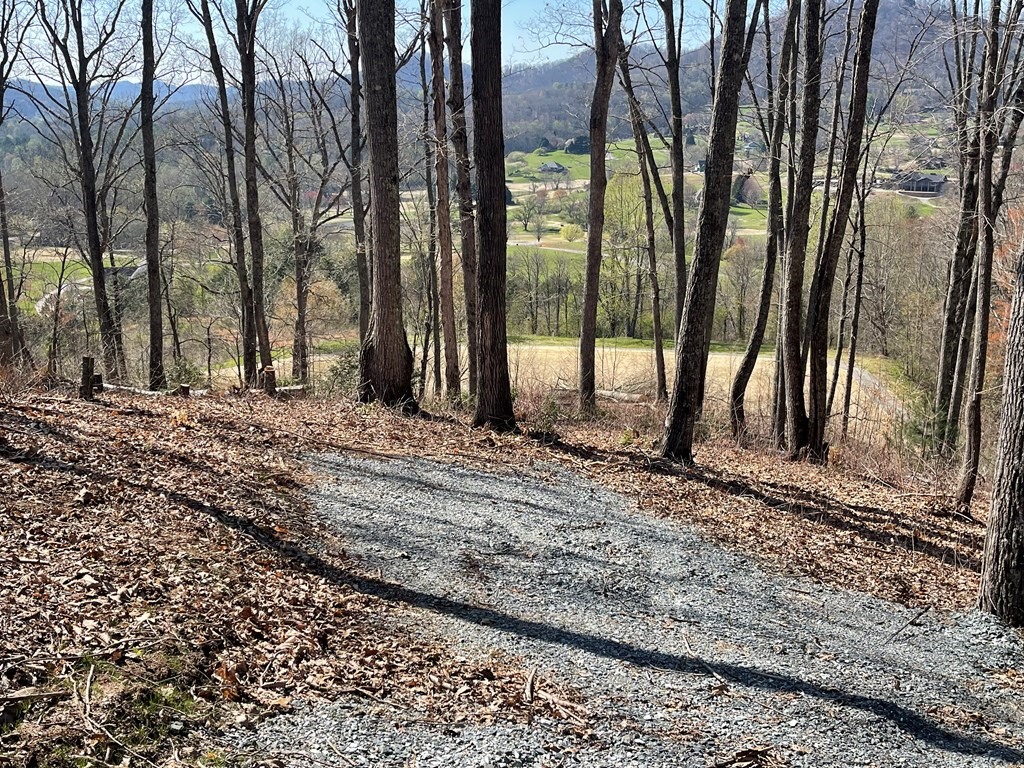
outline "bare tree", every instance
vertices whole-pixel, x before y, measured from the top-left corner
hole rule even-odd
[[[259,192],[259,175],[257,153],[257,135],[258,131],[256,101],[257,83],[257,24],[268,0],[235,0],[235,33],[233,37],[239,59],[241,104],[242,108],[244,175],[246,195],[246,215],[251,263],[253,307],[260,359],[263,389],[270,394],[276,390],[276,383],[266,310],[265,281],[265,258],[264,237]]]
[[[475,133],[473,151],[477,177],[478,209],[477,217],[479,254],[477,283],[479,336],[477,404],[473,425],[501,431],[513,430],[516,426],[509,377],[506,322],[506,249],[507,223],[505,201],[504,141],[502,103],[501,25],[502,0],[471,0],[471,37],[472,99]]]
[[[0,238],[3,248],[3,272],[0,276],[0,365],[9,364],[23,358],[26,350],[23,342],[15,293],[15,281],[11,249],[11,235],[8,214],[7,195],[1,168],[0,169]],[[2,128],[11,109],[6,102],[12,75],[22,56],[22,48],[34,8],[21,0],[0,0],[0,128]]]
[[[322,44],[312,53],[302,51],[300,41],[310,37],[307,30],[292,28],[273,47],[261,41],[265,82],[258,96],[258,111],[263,117],[263,150],[260,154],[259,168],[267,186],[288,213],[294,269],[296,314],[293,333],[292,376],[305,384],[309,377],[308,309],[310,286],[318,253],[322,250],[321,229],[348,211],[341,201],[349,186],[349,179],[339,174],[347,148],[342,139],[342,118],[337,113],[342,94],[342,82],[337,63]]]
[[[361,347],[359,397],[364,402],[376,401],[411,412],[419,411],[412,392],[412,354],[407,341],[402,314],[400,214],[395,36],[395,0],[357,0],[363,70],[365,74],[368,149],[373,239],[372,301],[368,333]]]
[[[447,0],[429,0],[430,4],[427,32],[431,64],[431,82],[434,152],[434,171],[436,192],[438,294],[441,326],[444,341],[445,381],[445,395],[455,399],[461,391],[461,377],[453,292],[453,253],[449,183],[448,139],[444,61],[444,30],[443,7]]]
[[[778,90],[777,94],[772,67],[772,43],[769,13],[765,14],[764,25],[767,104],[764,117],[758,108],[759,121],[769,152],[768,178],[769,182],[767,234],[764,266],[757,311],[748,343],[733,380],[730,395],[730,423],[734,436],[741,437],[746,431],[745,404],[746,390],[755,367],[767,327],[771,306],[778,254],[784,247],[785,227],[781,174],[784,131],[791,90],[795,88],[790,76],[790,65],[793,55],[799,12],[799,2],[790,3],[785,24],[778,73]],[[751,83],[750,92],[756,100],[756,90]]]
[[[217,92],[217,106],[223,134],[224,178],[228,196],[234,268],[239,287],[241,314],[243,373],[243,385],[247,387],[255,386],[257,382],[257,337],[253,291],[246,262],[245,234],[241,208],[241,200],[236,167],[235,132],[232,116],[226,74],[218,46],[216,30],[209,0],[201,0],[198,6],[191,0],[187,0],[189,9],[202,25],[207,42],[209,64],[215,79]]]
[[[477,390],[478,350],[479,338],[477,312],[477,250],[473,201],[471,193],[471,170],[468,143],[463,71],[461,5],[460,0],[445,0],[446,41],[449,59],[450,85],[448,95],[448,106],[451,114],[452,126],[451,137],[456,169],[456,192],[459,202],[459,215],[462,271],[463,277],[467,333],[469,389],[470,396],[475,395]]]
[[[993,482],[991,505],[983,559],[979,601],[979,607],[998,616],[1013,626],[1024,627],[1024,466],[1020,459],[1024,452],[1024,242],[1017,254],[1016,279],[1006,346],[1001,424]]]
[[[713,316],[718,276],[731,199],[731,181],[738,117],[739,96],[762,6],[761,1],[755,4],[749,34],[746,29],[747,9],[745,0],[728,0],[725,9],[723,38],[713,101],[710,136],[707,155],[704,193],[698,218],[697,236],[688,284],[686,304],[677,343],[675,379],[661,452],[664,457],[692,465],[694,430],[700,409],[710,343],[709,326]]]
[[[622,0],[594,0],[592,9],[596,60],[596,77],[590,112],[589,126],[591,179],[589,193],[587,245],[580,344],[579,404],[582,411],[592,411],[595,404],[595,349],[603,234],[605,213],[604,208],[607,183],[606,158],[607,127],[609,102],[621,45],[621,24],[623,9]]]
[[[148,297],[149,365],[148,376],[150,389],[159,390],[167,387],[163,355],[163,319],[161,299],[160,260],[160,219],[157,192],[157,169],[154,121],[155,98],[154,85],[156,66],[153,11],[153,0],[142,0],[142,40],[143,56],[140,127],[143,145],[144,203],[146,218],[146,262]]]
[[[845,241],[850,211],[857,182],[857,173],[861,163],[861,150],[865,130],[869,76],[872,50],[879,0],[864,0],[861,8],[858,38],[846,127],[846,136],[836,203],[822,254],[816,265],[816,276],[808,305],[810,384],[808,439],[809,455],[812,460],[823,462],[827,459],[827,445],[825,441],[825,428],[827,420],[827,367],[829,312],[838,261]]]
[[[782,339],[787,418],[787,444],[792,457],[802,455],[808,444],[808,426],[804,394],[804,367],[802,359],[801,336],[803,290],[812,191],[821,98],[824,0],[803,0],[803,21],[804,64],[800,119],[800,144],[795,184],[789,199],[789,216],[787,231]]]
[[[92,278],[93,297],[99,324],[104,371],[110,380],[122,380],[127,374],[117,302],[117,265],[111,248],[118,228],[114,221],[118,193],[135,165],[130,155],[130,129],[140,98],[121,99],[116,86],[137,71],[135,62],[138,34],[130,31],[133,25],[122,4],[100,5],[84,0],[70,0],[55,6],[40,0],[35,8],[43,36],[27,61],[35,78],[44,87],[26,92],[38,110],[38,119],[29,123],[57,152],[65,173],[78,185],[85,230],[84,248]],[[104,256],[109,256],[113,285],[113,303],[108,292]]]

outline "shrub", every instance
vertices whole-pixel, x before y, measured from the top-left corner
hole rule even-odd
[[[568,242],[574,242],[580,239],[584,233],[583,228],[576,224],[566,224],[561,229],[561,237]]]

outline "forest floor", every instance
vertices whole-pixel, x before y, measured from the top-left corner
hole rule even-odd
[[[616,754],[649,766],[648,754],[690,756],[696,765],[830,765],[836,744],[801,727],[853,718],[834,738],[857,734],[858,755],[877,764],[880,745],[899,743],[900,754],[939,764],[1006,764],[1024,760],[1019,702],[1024,690],[1020,638],[967,610],[977,587],[985,505],[971,519],[951,514],[935,487],[851,465],[838,450],[833,467],[813,467],[719,441],[703,444],[695,471],[653,462],[644,425],[659,422],[649,405],[613,407],[600,422],[560,422],[554,434],[496,436],[472,431],[458,414],[411,420],[344,401],[272,401],[262,396],[181,399],[104,393],[92,404],[54,390],[9,396],[0,403],[0,545],[0,765],[47,767],[129,764],[470,765],[470,760],[440,761],[449,746],[473,750],[503,728],[521,735],[520,747],[479,765],[597,765]],[[365,740],[394,739],[391,755],[346,754],[339,733],[316,724],[344,714]],[[305,753],[290,716],[326,737]],[[494,505],[468,494],[493,487]],[[548,508],[541,525],[530,504]]]

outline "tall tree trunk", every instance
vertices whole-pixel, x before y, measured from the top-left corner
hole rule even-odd
[[[672,184],[671,198],[672,216],[666,218],[669,226],[673,247],[676,295],[673,331],[673,336],[678,335],[686,297],[687,278],[685,220],[685,178],[683,118],[680,80],[680,58],[678,30],[674,4],[676,0],[658,0],[663,15],[665,34],[664,59],[666,70],[670,104],[669,118],[670,132],[670,161]],[[681,5],[679,17],[682,21],[683,9]]]
[[[813,461],[823,462],[827,460],[827,444],[824,439],[827,420],[827,381],[828,337],[831,300],[838,262],[845,242],[851,208],[861,161],[861,150],[865,128],[871,54],[879,4],[879,0],[864,0],[861,7],[857,48],[854,60],[854,68],[845,146],[836,202],[815,286],[808,303],[810,344],[809,359],[810,374],[809,455]]]
[[[661,300],[658,271],[652,185],[652,176],[658,176],[658,168],[654,162],[646,134],[645,123],[641,109],[632,87],[628,57],[628,51],[620,51],[619,63],[620,79],[628,96],[630,116],[643,192],[647,263],[652,295],[652,327],[655,355],[656,385],[656,401],[668,400],[663,340]]]
[[[834,399],[837,391],[840,374],[843,353],[847,342],[846,336],[847,322],[849,311],[850,294],[852,286],[854,265],[853,258],[855,249],[852,240],[847,249],[847,258],[840,313],[838,336],[835,358],[832,367],[826,411],[827,418],[831,418],[833,411]],[[858,220],[855,224],[852,237],[857,237],[860,224]]]
[[[253,308],[263,379],[263,389],[271,394],[276,390],[276,382],[265,302],[265,255],[259,195],[259,177],[256,151],[257,126],[255,97],[257,88],[256,59],[256,26],[264,4],[262,0],[235,0],[236,12],[236,43],[240,59],[243,124],[243,149],[246,198],[246,213],[252,271]]]
[[[748,343],[733,380],[730,395],[730,423],[734,437],[741,438],[746,432],[745,395],[763,343],[771,308],[778,255],[783,246],[785,232],[781,175],[782,147],[790,89],[794,84],[790,83],[790,60],[793,55],[799,11],[797,6],[791,6],[785,22],[779,69],[779,90],[776,98],[772,81],[771,54],[770,13],[765,15],[765,51],[768,78],[769,182],[768,215],[765,261],[759,295],[758,309]]]
[[[471,191],[471,167],[469,154],[463,71],[461,7],[461,0],[445,0],[446,41],[449,59],[450,84],[448,102],[452,123],[451,139],[454,152],[456,175],[456,191],[459,203],[459,219],[461,242],[461,258],[466,316],[466,327],[468,358],[468,384],[470,396],[475,396],[477,389],[478,354],[477,281],[477,251],[473,202]]]
[[[865,221],[867,189],[866,166],[862,180],[862,185],[858,195],[858,220],[862,223],[858,230],[859,240],[859,246],[857,250],[857,270],[853,304],[853,311],[850,330],[850,338],[841,426],[841,434],[843,441],[847,438],[848,432],[858,338],[860,316],[863,292],[863,280],[867,241],[867,231]]]
[[[980,200],[979,237],[980,250],[977,256],[977,295],[974,331],[974,350],[971,368],[970,391],[966,414],[966,443],[957,494],[958,502],[964,507],[969,507],[975,490],[980,459],[982,428],[982,396],[985,383],[991,298],[992,271],[995,246],[995,213],[993,194],[993,162],[999,138],[994,125],[996,96],[996,59],[999,39],[1000,0],[993,0],[989,25],[985,31],[986,41],[983,66],[984,78],[979,109],[979,123],[981,154],[979,173]]]
[[[816,146],[821,98],[822,56],[821,24],[824,0],[804,0],[804,69],[798,165],[793,193],[790,197],[791,212],[789,219],[785,268],[785,296],[783,338],[783,360],[785,371],[787,414],[787,444],[792,457],[800,456],[808,447],[808,424],[804,393],[804,368],[802,362],[801,338],[803,285],[816,154]]]
[[[93,125],[89,84],[81,77],[74,84],[75,109],[79,139],[79,176],[86,229],[87,252],[95,304],[99,324],[102,355],[105,375],[112,381],[119,381],[123,367],[115,317],[108,297],[104,261],[105,248],[101,237],[97,182],[96,155],[93,133]],[[80,25],[75,25],[74,33],[78,41],[78,71],[83,77],[89,65],[86,59],[84,35]]]
[[[448,0],[430,0],[429,33],[428,37],[431,62],[431,90],[433,106],[434,154],[436,193],[438,293],[441,325],[444,339],[445,367],[445,395],[450,398],[457,398],[461,391],[461,378],[453,290],[453,254],[449,181],[448,142],[445,89],[443,6]]]
[[[752,39],[745,40],[746,0],[726,0],[721,60],[716,80],[706,164],[704,195],[698,217],[698,227],[687,291],[687,299],[677,344],[675,380],[661,453],[665,457],[692,464],[694,431],[701,403],[702,381],[709,349],[708,324],[713,316],[718,277],[731,197],[731,179],[735,148],[739,99]],[[754,29],[762,5],[759,1],[754,8]]]
[[[373,231],[372,264],[372,305],[368,333],[361,347],[359,397],[362,402],[379,401],[388,406],[397,406],[408,412],[419,411],[412,392],[412,354],[408,344],[402,317],[400,211],[395,43],[395,0],[357,0],[365,81],[372,227]]]
[[[479,346],[477,405],[473,424],[503,431],[515,429],[508,365],[506,322],[506,257],[507,223],[505,199],[504,145],[502,102],[501,27],[502,0],[471,0],[471,39],[472,101],[475,131],[474,152],[479,206],[477,214],[479,255],[477,289],[478,302]]]
[[[939,361],[934,407],[936,420],[935,427],[935,442],[940,454],[948,454],[955,446],[958,423],[948,423],[954,383],[957,376],[958,351],[970,299],[974,258],[977,250],[978,180],[979,157],[978,132],[974,131],[974,138],[969,142],[967,159],[963,166],[961,186],[959,219],[953,254],[949,266],[947,288],[943,312],[943,321],[940,340]]]
[[[346,26],[346,34],[349,58],[350,142],[350,155],[351,197],[359,298],[358,326],[360,343],[364,341],[367,335],[371,305],[370,274],[367,255],[366,208],[363,199],[363,187],[362,146],[364,139],[361,117],[362,105],[362,85],[360,65],[360,47],[355,0],[345,0],[342,5]]]
[[[0,365],[12,364],[20,359],[20,327],[18,315],[10,237],[10,233],[5,187],[1,168],[0,170],[0,239],[3,249],[3,274],[0,278]]]
[[[426,70],[426,59],[427,33],[425,28],[420,38],[419,55],[420,82],[422,95],[422,118],[421,133],[423,141],[423,170],[427,200],[428,232],[428,259],[427,266],[429,279],[427,287],[430,294],[431,324],[434,349],[432,383],[434,396],[440,396],[442,391],[440,325],[440,315],[438,281],[438,267],[439,263],[437,225],[437,199],[433,172],[434,166],[435,146],[430,136],[431,107],[430,88]],[[426,13],[426,4],[431,0],[424,0],[424,13]]]
[[[246,264],[245,241],[237,174],[234,131],[225,74],[216,38],[209,0],[201,0],[199,19],[203,25],[208,45],[210,65],[217,85],[219,110],[224,139],[225,174],[230,208],[232,245],[234,256],[233,263],[239,287],[241,318],[243,369],[244,387],[254,387],[257,382],[257,338],[255,322],[253,293]]]
[[[294,268],[296,299],[296,314],[293,328],[292,377],[302,385],[309,382],[309,357],[308,306],[310,263],[309,247],[311,238],[303,230],[302,223],[296,222],[293,244]]]
[[[1024,453],[1024,242],[1017,254],[1016,281],[1007,337],[1003,385],[1003,401],[997,454],[994,471],[991,505],[983,559],[979,601],[979,607],[1016,627],[1024,626],[1024,464],[1020,461]]]
[[[605,196],[607,185],[606,158],[607,125],[609,102],[621,42],[620,25],[623,11],[622,0],[609,0],[606,15],[603,0],[593,0],[593,10],[596,62],[596,77],[590,111],[589,126],[590,154],[590,178],[586,259],[585,263],[579,361],[579,406],[582,411],[589,412],[595,408],[595,349],[605,213]]]
[[[164,368],[159,236],[160,222],[158,205],[156,153],[154,129],[155,96],[154,91],[155,68],[153,0],[142,0],[142,29],[143,63],[141,94],[141,129],[143,145],[144,187],[144,203],[146,218],[145,238],[149,320],[149,386],[152,391],[166,388],[167,384]]]

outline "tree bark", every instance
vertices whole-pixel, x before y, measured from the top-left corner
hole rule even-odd
[[[234,252],[233,263],[238,281],[241,310],[243,373],[244,387],[254,387],[257,382],[257,337],[255,323],[253,295],[246,264],[245,239],[235,158],[234,131],[224,69],[217,42],[209,0],[201,0],[199,13],[193,12],[203,25],[208,45],[210,65],[217,85],[219,110],[224,139],[225,174],[230,208],[232,245]]]
[[[940,453],[945,454],[952,450],[956,442],[957,424],[948,422],[954,382],[957,377],[958,350],[970,299],[970,286],[972,282],[972,269],[977,247],[978,183],[979,151],[977,130],[969,143],[966,160],[962,165],[962,175],[959,219],[953,254],[949,265],[947,289],[943,312],[943,321],[940,342],[939,361],[934,408],[936,418],[935,429],[935,442]]]
[[[788,448],[792,457],[801,456],[808,446],[808,424],[804,393],[804,371],[801,346],[802,300],[809,221],[821,97],[822,43],[821,39],[823,0],[805,0],[803,12],[804,70],[801,110],[800,144],[794,189],[790,199],[791,211],[789,220],[785,266],[785,297],[783,329],[783,361],[785,372]]]
[[[154,92],[155,64],[153,8],[153,0],[142,0],[142,30],[143,64],[141,91],[141,114],[140,127],[142,135],[144,176],[144,203],[146,219],[145,238],[149,325],[149,389],[154,390],[166,389],[167,383],[164,368],[159,236],[160,232],[157,186],[157,171],[154,126],[155,96]]]
[[[808,303],[810,344],[809,351],[810,383],[809,436],[809,455],[812,461],[823,462],[827,460],[827,444],[825,440],[825,430],[827,422],[827,380],[828,336],[831,300],[838,262],[845,242],[851,207],[856,186],[865,126],[872,47],[879,4],[879,0],[864,0],[861,7],[857,48],[854,60],[853,80],[842,165],[837,196],[815,286]]]
[[[593,0],[593,11],[596,63],[596,77],[589,117],[590,163],[587,245],[585,262],[580,344],[579,405],[583,412],[592,412],[595,407],[595,349],[605,213],[605,195],[607,186],[606,153],[608,109],[621,40],[620,25],[623,12],[622,0],[609,0],[606,15],[603,0]]]
[[[673,337],[678,336],[686,297],[687,278],[685,220],[685,175],[683,117],[680,81],[680,43],[675,15],[674,0],[658,0],[662,10],[665,32],[665,44],[664,55],[670,104],[669,118],[670,134],[670,161],[672,184],[671,196],[672,216],[668,220],[673,247],[676,295],[673,331]]]
[[[864,269],[867,241],[867,232],[865,223],[867,187],[866,189],[866,172],[862,179],[862,187],[858,195],[858,220],[863,223],[858,229],[859,245],[857,249],[857,270],[850,333],[849,351],[847,363],[846,377],[841,427],[841,435],[843,440],[847,440],[850,415],[855,365],[857,350],[860,315],[862,302]]]
[[[402,315],[400,209],[395,42],[395,0],[358,0],[357,4],[365,79],[371,210],[373,233],[372,261],[373,267],[371,312],[368,333],[361,347],[359,397],[362,402],[376,401],[414,413],[419,410],[412,393],[412,354],[407,341]]]
[[[366,208],[363,198],[363,187],[362,147],[364,139],[361,116],[362,106],[362,85],[360,65],[360,47],[355,0],[344,0],[342,8],[344,13],[349,59],[350,143],[350,155],[351,197],[359,298],[358,326],[360,343],[365,340],[368,330],[371,302],[370,274],[367,255]]]
[[[506,260],[507,224],[505,200],[504,145],[502,104],[501,22],[502,0],[471,0],[471,41],[472,95],[475,135],[473,148],[479,206],[477,215],[479,255],[477,288],[479,319],[479,351],[477,404],[473,425],[501,431],[513,430],[516,426],[509,377],[506,326]]]
[[[236,14],[236,44],[240,60],[243,125],[243,149],[246,198],[246,214],[252,270],[252,290],[254,317],[259,350],[263,389],[270,395],[277,389],[265,302],[265,255],[259,195],[259,179],[256,144],[257,130],[255,96],[258,87],[256,69],[256,28],[264,4],[263,0],[235,0]]]
[[[10,233],[5,186],[0,168],[0,239],[3,249],[3,274],[0,278],[0,365],[12,364],[20,359],[20,327],[18,315],[10,237]],[[2,90],[0,90],[0,99],[3,99]]]
[[[718,275],[731,198],[731,179],[735,148],[739,97],[750,49],[745,33],[747,3],[743,0],[728,0],[726,4],[721,59],[715,89],[706,166],[704,195],[698,217],[697,233],[687,290],[687,299],[677,344],[675,381],[661,451],[662,456],[689,464],[693,464],[693,439],[703,385],[702,380],[709,350],[708,321],[713,315]],[[754,27],[761,7],[759,2],[754,9]]]
[[[461,394],[461,378],[453,290],[453,253],[449,183],[448,140],[445,91],[443,7],[448,0],[430,0],[429,32],[428,37],[431,62],[431,90],[433,110],[434,156],[436,194],[438,295],[445,356],[445,395],[454,400]]]
[[[770,15],[765,15],[765,52],[768,71],[769,127],[769,187],[768,214],[765,262],[760,289],[757,313],[748,343],[733,380],[730,395],[730,423],[734,437],[741,438],[746,432],[745,398],[746,390],[755,367],[767,327],[773,294],[778,254],[783,247],[785,233],[781,176],[782,146],[790,90],[793,85],[790,81],[789,66],[793,51],[799,14],[798,7],[791,7],[786,19],[779,65],[779,91],[776,98],[772,81],[771,62]]]
[[[982,428],[982,397],[985,384],[991,299],[992,272],[995,247],[995,219],[996,213],[993,178],[994,157],[1000,137],[996,125],[997,79],[1002,1],[993,0],[990,7],[989,23],[984,31],[985,39],[982,67],[983,76],[979,105],[979,144],[981,151],[979,170],[980,215],[978,219],[980,252],[977,257],[977,297],[974,331],[974,351],[971,369],[970,398],[967,404],[965,429],[966,442],[957,495],[961,507],[969,508],[975,490],[980,461]]]
[[[1003,401],[997,454],[994,471],[992,497],[983,559],[979,599],[979,607],[1013,626],[1024,627],[1024,464],[1020,461],[1024,453],[1024,242],[1017,254],[1016,281],[1007,336],[1003,386]]]
[[[451,137],[456,169],[456,193],[458,198],[462,269],[466,318],[466,330],[468,354],[468,388],[471,397],[476,395],[479,360],[478,346],[477,253],[474,207],[471,192],[471,166],[469,154],[463,71],[461,0],[446,0],[445,5],[446,41],[449,60],[450,85],[448,96],[448,106],[451,113],[452,126]]]

